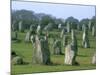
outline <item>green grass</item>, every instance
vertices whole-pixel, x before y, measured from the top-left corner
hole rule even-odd
[[[55,55],[51,54],[51,60],[53,64],[51,65],[44,65],[34,64],[33,66],[32,61],[32,55],[33,51],[32,44],[30,43],[25,43],[24,41],[25,33],[19,33],[19,34],[18,38],[22,41],[18,43],[12,42],[11,46],[11,50],[13,50],[17,52],[17,54],[23,57],[24,61],[29,62],[29,64],[23,65],[12,65],[11,68],[12,69],[11,72],[12,75],[21,74],[28,73],[32,73],[47,72],[64,71],[79,70],[95,69],[96,67],[96,65],[92,65],[91,63],[92,57],[94,53],[96,50],[96,41],[95,36],[94,38],[91,34],[91,32],[89,32],[89,39],[91,48],[82,48],[81,43],[82,45],[82,32],[80,31],[76,33],[78,41],[77,40],[78,44],[78,57],[77,55],[76,59],[79,63],[81,65],[77,66],[73,66],[65,65],[64,62],[64,55]],[[50,32],[50,34],[54,34],[59,35],[59,32],[54,32],[56,33]],[[68,36],[69,41],[71,36],[70,35],[70,34],[67,34]],[[50,50],[51,52],[52,54],[52,50]],[[50,38],[49,41],[51,40]],[[63,52],[64,54],[64,49]]]

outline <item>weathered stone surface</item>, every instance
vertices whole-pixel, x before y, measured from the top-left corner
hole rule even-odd
[[[15,22],[14,20],[11,26],[12,31],[16,31],[17,29],[16,24],[15,26]]]
[[[96,53],[95,53],[92,58],[92,64],[96,64]]]
[[[64,63],[68,65],[75,65],[76,63],[75,59],[76,57],[76,53],[75,49],[73,45],[69,45],[65,47],[65,62]]]
[[[71,26],[69,20],[67,23],[67,32],[71,32]]]
[[[83,39],[82,44],[84,48],[89,48],[90,46],[88,36],[88,32],[85,26],[84,28],[83,35]]]
[[[39,24],[37,27],[36,33],[39,34],[40,32],[41,26]]]
[[[53,47],[54,49],[54,53],[52,54],[58,55],[62,54],[61,47],[61,41],[59,40],[55,40]]]
[[[25,38],[25,42],[30,42],[30,38],[31,34],[30,32],[27,32]]]
[[[78,48],[77,47],[77,40],[75,34],[75,32],[72,28],[71,32],[71,36],[72,42],[71,42],[74,47],[76,52],[77,52]]]
[[[65,48],[65,64],[70,65],[74,65],[78,64],[76,61],[77,52],[78,52],[77,44],[77,40],[75,35],[74,30],[71,30],[72,35],[71,33],[72,37],[71,35],[72,40],[71,44],[67,45]]]
[[[42,64],[50,64],[50,55],[48,43],[48,39],[47,38],[43,36],[44,37],[39,37],[37,34],[35,37],[35,46],[32,48],[34,48],[33,57],[33,63]]]
[[[50,31],[52,29],[53,25],[52,23],[47,23],[49,24],[44,27],[44,31]]]
[[[34,26],[32,25],[30,25],[30,27],[29,31],[32,32],[34,30]]]
[[[92,30],[92,25],[90,20],[88,24],[88,28],[91,32]]]
[[[19,56],[15,56],[15,58],[14,56],[11,62],[12,64],[16,65],[20,65],[24,63],[23,60],[24,59]]]
[[[60,38],[64,38],[63,37],[65,33],[63,28],[60,35]]]
[[[58,24],[58,29],[61,29],[62,24]]]
[[[96,36],[96,29],[95,24],[92,28],[92,36],[96,37],[94,36]]]

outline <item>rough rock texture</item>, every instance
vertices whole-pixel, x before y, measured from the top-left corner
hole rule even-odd
[[[96,36],[96,29],[95,24],[92,28],[92,36],[96,37],[94,36]]]
[[[71,45],[69,45],[65,47],[65,62],[64,63],[68,65],[73,65],[75,62],[75,54],[74,47]]]
[[[71,26],[69,22],[67,22],[67,32],[71,32]]]
[[[61,49],[61,41],[59,40],[57,40],[55,41],[53,46],[54,50],[53,54],[58,55],[62,54]]]
[[[92,30],[92,25],[90,20],[88,24],[88,28],[91,32]]]
[[[20,56],[16,56],[15,58],[14,56],[11,62],[12,64],[16,65],[20,65],[24,63],[22,58]]]
[[[68,65],[74,65],[78,64],[76,61],[77,52],[78,52],[77,44],[77,40],[75,35],[74,30],[70,31],[72,32],[72,36],[70,37],[72,37],[72,41],[71,44],[67,45],[65,48],[65,62],[64,63]]]
[[[34,48],[33,57],[33,63],[42,64],[50,64],[50,54],[48,44],[48,39],[47,38],[43,36],[44,37],[39,37],[37,34],[35,37],[35,46],[32,48]]]
[[[82,44],[84,48],[90,48],[90,46],[88,36],[88,32],[85,26],[84,28],[83,35],[83,39]]]
[[[41,27],[39,24],[37,27],[37,28],[36,32],[39,36]]]
[[[30,42],[30,38],[31,34],[30,32],[27,32],[25,38],[25,42]]]

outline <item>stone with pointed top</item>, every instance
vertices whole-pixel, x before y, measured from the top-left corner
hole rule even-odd
[[[88,36],[88,32],[86,28],[86,26],[84,26],[83,37],[83,39],[82,44],[84,48],[90,48],[90,46]]]
[[[34,48],[33,57],[33,63],[42,64],[50,64],[50,54],[48,44],[48,39],[45,37],[44,36],[40,38],[37,34],[35,37],[35,44],[33,48]],[[33,45],[33,42],[32,43]]]
[[[78,50],[77,45],[77,41],[74,31],[75,30],[71,30],[72,33],[71,36],[72,41],[71,44],[67,45],[65,48],[65,62],[64,63],[68,65],[78,65],[77,61],[76,63],[76,58]]]

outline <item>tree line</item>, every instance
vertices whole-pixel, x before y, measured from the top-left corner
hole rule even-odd
[[[54,29],[58,28],[58,25],[61,24],[63,28],[64,27],[65,27],[68,22],[70,23],[68,24],[70,24],[72,28],[82,30],[82,27],[84,23],[88,28],[89,26],[89,21],[91,26],[91,27],[95,25],[96,25],[96,16],[93,16],[91,19],[85,18],[81,20],[80,21],[72,16],[69,16],[69,17],[65,19],[59,18],[57,18],[51,15],[43,13],[35,13],[34,11],[24,10],[12,10],[11,15],[11,25],[13,25],[16,31],[17,29],[18,31],[18,25],[20,21],[21,21],[24,26],[23,25],[24,29],[29,29],[32,24],[35,28],[36,27],[39,25],[42,27],[40,28],[43,28],[47,26],[49,23],[50,25],[49,26],[53,28],[51,29],[55,28]]]

